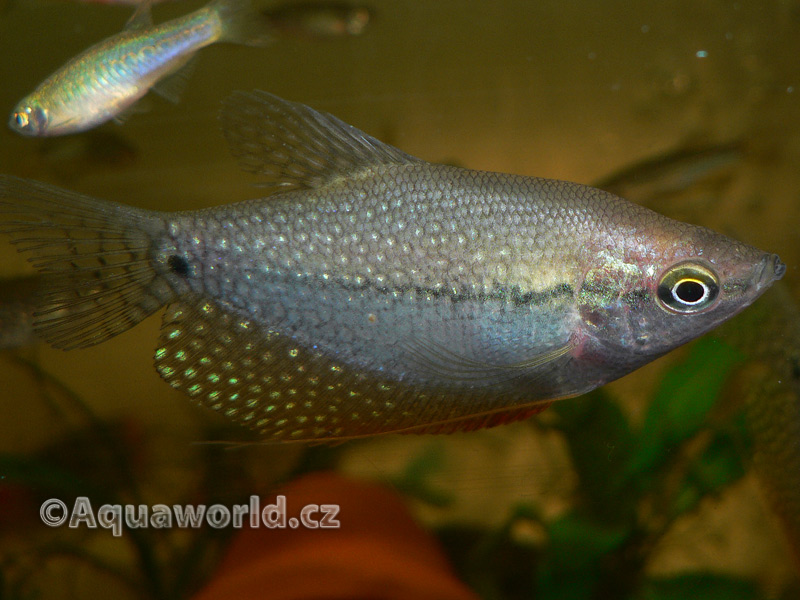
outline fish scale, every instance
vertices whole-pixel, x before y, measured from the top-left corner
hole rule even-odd
[[[420,374],[406,373],[407,355],[393,338],[419,337],[422,331],[441,331],[436,337],[463,345],[472,361],[481,358],[504,364],[521,362],[532,353],[564,346],[569,340],[575,315],[574,301],[563,281],[552,288],[535,289],[537,269],[527,272],[517,266],[546,260],[544,251],[524,251],[521,242],[526,236],[539,248],[531,221],[539,216],[529,208],[514,205],[513,212],[494,208],[499,201],[480,190],[504,188],[507,194],[526,180],[497,186],[496,175],[479,173],[467,181],[472,191],[428,189],[427,181],[452,181],[456,169],[424,166],[389,168],[369,182],[337,186],[326,194],[297,201],[303,192],[292,192],[269,203],[253,203],[236,207],[236,215],[227,216],[221,211],[203,211],[170,224],[174,237],[167,244],[201,271],[189,281],[198,296],[218,296],[240,313],[263,321],[280,314],[277,330],[310,346],[326,347],[367,369],[377,354],[384,370],[408,379],[426,379]],[[518,233],[502,242],[487,234],[489,220],[502,227],[512,212],[523,220]],[[340,197],[365,197],[364,204],[356,211],[351,203],[337,211]],[[408,197],[398,196],[384,182],[408,181]],[[484,319],[484,329],[476,334],[463,323]],[[450,196],[453,207],[442,209],[431,199]],[[421,227],[406,227],[409,212],[425,224]],[[520,337],[522,331],[536,338],[535,351]],[[385,231],[395,232],[396,243],[387,244]],[[263,252],[251,253],[254,238],[263,248]],[[534,190],[522,188],[515,193],[531,196]],[[531,258],[528,263],[519,260],[524,252]]]
[[[553,401],[581,394],[631,371],[725,321],[754,301],[786,269],[777,257],[704,228],[674,221],[600,190],[573,183],[435,165],[410,156],[330,116],[262,92],[234,94],[225,104],[220,118],[232,153],[262,181],[268,197],[196,211],[167,213],[125,207],[14,178],[0,178],[0,227],[40,267],[60,270],[61,276],[42,296],[36,334],[67,349],[100,343],[167,304],[155,358],[157,371],[173,388],[274,440],[335,440],[391,432],[448,432],[489,426],[527,417]],[[78,242],[63,232],[81,227]],[[81,254],[99,249],[102,262]],[[54,236],[60,241],[52,247],[38,242]]]
[[[589,204],[602,214],[603,193],[588,197],[564,196],[576,206],[542,206],[513,200],[556,197],[562,192],[552,181],[510,177],[508,182],[497,182],[501,174],[479,172],[474,174],[452,167],[434,165],[388,168],[367,182],[332,187],[323,195],[291,192],[269,203],[248,203],[235,206],[236,214],[227,215],[222,211],[197,213],[195,219],[184,217],[172,225],[184,238],[173,240],[183,252],[192,253],[193,244],[206,252],[218,253],[210,264],[225,263],[222,273],[231,273],[257,259],[244,256],[254,242],[265,251],[258,254],[259,268],[318,277],[325,276],[353,283],[369,281],[370,285],[439,290],[450,289],[487,292],[498,284],[513,285],[536,293],[567,277],[574,285],[575,277],[571,272],[589,250],[562,236],[565,229],[588,238],[590,226],[598,223],[586,219]],[[408,191],[402,194],[386,184],[404,182]],[[500,228],[510,233],[500,237],[491,229]],[[558,254],[560,262],[557,266],[547,261]],[[358,198],[359,203],[342,202],[342,198]],[[430,187],[440,185],[448,187],[442,190]]]

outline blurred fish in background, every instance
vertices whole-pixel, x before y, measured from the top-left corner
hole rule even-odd
[[[363,34],[374,18],[374,11],[365,6],[336,2],[326,2],[289,2],[263,10],[261,15],[265,16],[277,35],[293,38],[308,39],[327,39],[345,36],[358,36]]]
[[[185,16],[154,26],[151,21],[149,4],[142,5],[134,15],[125,30],[91,47],[71,60],[41,83],[31,94],[23,98],[14,109],[9,119],[9,128],[25,136],[55,136],[84,131],[113,119],[122,119],[136,101],[152,89],[169,100],[177,102],[186,80],[190,61],[199,49],[217,42],[228,42],[262,46],[270,40],[265,26],[251,10],[248,0],[215,0],[207,6]]]
[[[42,279],[40,275],[31,275],[29,276],[0,280],[0,350],[15,349],[36,344],[39,340],[34,332],[33,323],[33,313],[35,309],[37,293]]]
[[[597,187],[626,198],[637,199],[647,199],[646,205],[657,206],[658,202],[669,196],[669,206],[672,207],[676,195],[682,194],[691,188],[693,196],[697,194],[698,188],[707,182],[726,181],[730,179],[733,171],[741,164],[744,154],[741,141],[733,141],[710,146],[692,147],[681,147],[627,166],[595,183]]]
[[[668,215],[679,220],[701,220],[719,201],[722,191],[731,181],[745,158],[749,156],[747,146],[741,139],[711,145],[689,144],[640,161],[619,170],[595,183],[597,187],[657,210],[663,204],[668,207]]]

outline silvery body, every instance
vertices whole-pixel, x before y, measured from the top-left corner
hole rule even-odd
[[[527,416],[553,400],[578,395],[621,376],[713,328],[754,301],[785,269],[776,257],[701,227],[674,221],[599,190],[567,182],[470,170],[424,162],[386,145],[332,117],[263,93],[234,95],[221,114],[229,144],[244,167],[259,174],[270,195],[263,199],[186,213],[157,213],[95,200],[39,184],[6,178],[0,186],[4,228],[41,269],[64,275],[43,298],[36,332],[59,347],[72,348],[102,342],[168,304],[155,361],[159,373],[176,388],[276,440],[338,439],[387,432],[443,432],[488,426]],[[77,242],[64,232],[85,231]]]

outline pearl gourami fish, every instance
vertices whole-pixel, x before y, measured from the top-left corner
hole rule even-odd
[[[10,116],[9,127],[24,136],[56,136],[84,131],[122,115],[151,88],[170,100],[177,101],[180,89],[185,79],[185,71],[180,71],[199,49],[216,42],[232,42],[260,45],[267,41],[259,16],[251,12],[246,0],[216,0],[205,7],[185,16],[154,26],[150,22],[149,3],[138,10],[125,30],[91,47],[67,63],[41,83],[34,91],[19,102]]]
[[[51,280],[35,316],[36,333],[58,348],[73,349],[104,342],[167,305],[155,357],[156,369],[170,385],[273,440],[336,440],[390,432],[447,432],[485,427],[528,417],[554,400],[579,395],[626,374],[725,321],[751,303],[786,271],[779,258],[702,227],[675,221],[597,189],[573,183],[430,164],[387,145],[327,114],[262,92],[233,94],[220,113],[226,137],[242,167],[261,176],[268,197],[196,211],[164,213],[98,200],[43,184],[6,176],[0,178],[0,228]]]

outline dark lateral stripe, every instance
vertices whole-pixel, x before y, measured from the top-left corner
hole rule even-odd
[[[624,292],[620,296],[620,290],[617,285],[594,283],[585,283],[579,291],[585,302],[589,297],[596,301],[601,300],[608,302],[612,302],[621,298],[624,304],[631,306],[640,306],[651,298],[651,292],[645,288],[638,288]]]
[[[517,285],[507,286],[497,283],[493,283],[493,289],[489,292],[474,292],[464,289],[460,290],[449,288],[402,287],[394,288],[375,285],[371,280],[366,280],[361,284],[357,285],[340,281],[335,283],[348,291],[361,291],[367,289],[382,294],[403,294],[413,291],[416,295],[429,296],[435,298],[448,298],[454,303],[469,301],[483,302],[488,301],[496,301],[510,303],[516,306],[536,306],[544,304],[556,298],[572,296],[573,290],[571,285],[563,283],[541,292],[525,292]]]

